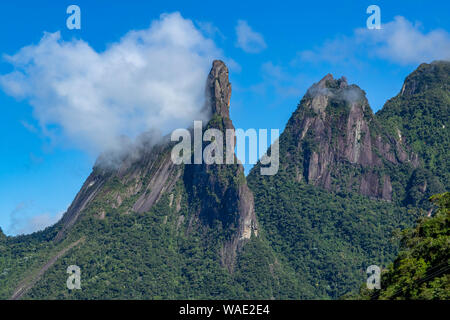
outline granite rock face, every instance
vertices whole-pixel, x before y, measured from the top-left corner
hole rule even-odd
[[[234,164],[213,164],[189,165],[185,167],[184,179],[186,184],[191,186],[189,194],[194,199],[200,199],[200,205],[198,209],[200,218],[211,226],[219,220],[224,230],[237,230],[227,235],[228,239],[221,249],[222,264],[232,271],[237,252],[252,235],[258,236],[258,227],[254,207],[254,199],[252,191],[248,188],[243,167],[238,161],[233,150],[232,155]],[[235,129],[229,115],[231,92],[231,85],[228,78],[228,69],[222,61],[216,60],[208,77],[206,86],[207,100],[206,104],[210,109],[212,118],[204,129],[219,129],[225,138],[227,129]],[[224,160],[226,159],[226,148],[224,148]]]
[[[229,74],[228,70],[226,66],[223,62],[219,60],[215,60],[213,63],[212,68],[207,78],[205,94],[207,99],[206,106],[210,109],[210,113],[219,115],[224,118],[229,119],[229,111],[231,95],[231,84],[229,81]]]
[[[392,200],[392,182],[388,170],[384,170],[385,166],[409,163],[413,166],[417,166],[417,160],[400,140],[385,134],[374,117],[364,93],[357,85],[348,85],[346,78],[335,79],[329,74],[309,89],[291,118],[283,135],[289,136],[288,140],[296,142],[296,149],[288,152],[287,156],[289,165],[295,166],[296,176],[297,181],[304,180],[308,183],[334,191],[356,191],[366,196],[388,200]]]
[[[233,152],[234,164],[192,164],[175,165],[171,159],[171,151],[174,144],[166,137],[163,141],[125,155],[116,166],[105,168],[97,164],[73,202],[59,223],[61,227],[55,239],[60,242],[89,206],[95,206],[96,202],[106,203],[109,208],[118,210],[124,214],[145,214],[167,194],[172,200],[169,207],[176,207],[180,212],[182,200],[186,201],[193,214],[190,219],[185,221],[185,217],[180,215],[178,224],[185,223],[192,224],[196,221],[210,227],[220,224],[226,240],[219,252],[223,265],[232,271],[238,251],[253,235],[257,236],[258,230],[255,213],[253,194],[248,187],[245,179],[243,167],[237,160]],[[214,128],[222,131],[225,138],[225,129],[234,129],[229,113],[231,93],[231,85],[228,78],[228,69],[222,61],[215,60],[206,82],[206,98],[205,107],[212,118],[203,129]],[[183,184],[188,199],[183,199],[181,194],[174,199],[174,188],[177,183]],[[95,214],[103,220],[106,213],[103,208],[101,212]],[[203,142],[203,148],[207,145]]]

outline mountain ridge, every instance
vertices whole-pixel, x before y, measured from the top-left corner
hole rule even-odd
[[[441,116],[438,124],[431,122],[448,109],[448,67],[444,62],[423,64],[407,78],[399,95],[388,101],[384,110],[373,113],[361,88],[328,74],[308,90],[293,113],[280,137],[280,169],[275,176],[259,175],[259,162],[246,177],[233,151],[233,164],[173,164],[170,152],[175,144],[166,137],[161,141],[151,141],[119,159],[115,166],[102,166],[101,156],[68,210],[57,224],[33,235],[14,237],[0,237],[0,272],[8,276],[0,276],[0,297],[11,297],[25,279],[30,279],[60,252],[64,252],[22,298],[83,299],[90,298],[221,299],[335,299],[357,290],[366,277],[365,268],[373,263],[385,267],[395,259],[399,241],[393,236],[397,230],[412,226],[416,217],[425,215],[430,207],[424,199],[436,191],[447,187],[445,159],[448,134],[447,118]],[[202,127],[202,133],[209,129],[235,129],[229,114],[231,90],[226,64],[215,60],[205,84],[205,111],[210,113],[210,120]],[[77,264],[83,269],[83,290],[68,292],[63,286],[67,277],[66,266]],[[421,143],[428,139],[422,126],[429,123],[442,141],[431,144]],[[423,120],[415,113],[417,100],[430,115]],[[417,126],[411,128],[398,117],[404,111]],[[86,240],[66,252],[62,251],[82,237]],[[202,149],[208,144],[203,140]]]
[[[363,91],[357,85],[348,85],[346,78],[334,79],[332,75],[328,74],[322,80],[310,87],[289,120],[281,136],[279,141],[298,140],[296,149],[287,151],[287,157],[300,160],[293,160],[291,164],[295,169],[297,181],[303,179],[309,183],[330,190],[338,191],[343,190],[350,191],[354,189],[367,196],[392,201],[392,176],[384,169],[386,161],[392,165],[401,165],[409,163],[413,167],[418,165],[417,156],[409,151],[406,146],[392,137],[382,132],[382,128],[377,122]],[[349,177],[347,183],[333,180],[346,178],[343,174],[349,176],[365,170],[357,181]]]
[[[393,260],[398,249],[398,242],[395,237],[396,229],[411,227],[419,216],[430,214],[430,204],[427,200],[431,195],[442,191],[442,185],[448,185],[448,180],[438,181],[439,168],[427,166],[426,156],[435,151],[424,143],[419,149],[410,138],[415,133],[403,134],[404,127],[400,127],[386,115],[382,116],[390,107],[392,99],[388,101],[383,109],[374,115],[360,87],[348,85],[345,78],[335,79],[330,73],[308,90],[289,120],[280,138],[280,170],[276,177],[262,177],[258,175],[259,163],[251,170],[247,180],[255,195],[256,210],[262,229],[268,230],[270,245],[278,250],[298,274],[309,274],[307,282],[313,284],[311,294],[316,297],[337,298],[344,296],[365,281],[365,268],[374,264],[384,268]],[[402,99],[396,106],[399,113],[416,107],[415,98],[420,98],[420,110],[427,110],[429,116],[424,122],[419,116],[413,117],[422,133],[416,141],[420,143],[428,138],[427,125],[432,124],[431,128],[440,128],[432,119],[448,119],[450,101],[445,98],[448,93],[448,61],[429,64],[423,64],[407,78],[397,100]],[[445,138],[434,143],[442,153],[435,153],[441,164],[447,160],[449,129],[436,135]],[[433,103],[427,103],[426,95],[432,91]],[[412,93],[412,99],[403,100],[407,93]],[[436,78],[445,82],[426,82]]]

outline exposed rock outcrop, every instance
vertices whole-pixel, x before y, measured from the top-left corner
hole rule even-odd
[[[330,73],[310,88],[291,118],[283,135],[289,135],[297,144],[292,165],[296,165],[296,172],[303,172],[303,177],[296,176],[297,181],[305,180],[309,183],[335,191],[344,190],[349,191],[353,190],[370,197],[392,200],[392,182],[387,169],[383,170],[387,162],[395,165],[410,162],[415,164],[414,158],[410,156],[401,141],[385,134],[377,123],[363,91],[355,85],[349,85],[344,77],[335,80]]]
[[[257,224],[255,215],[253,194],[247,186],[243,168],[233,153],[234,164],[174,164],[171,159],[171,151],[174,144],[165,137],[164,141],[122,157],[118,165],[107,168],[97,164],[72,204],[60,222],[61,228],[54,240],[60,241],[85,210],[96,202],[108,205],[93,213],[100,219],[105,219],[109,210],[116,210],[123,213],[146,213],[165,195],[169,194],[169,207],[174,209],[177,214],[181,209],[182,194],[173,195],[173,191],[176,184],[181,181],[188,195],[188,206],[195,216],[188,219],[181,215],[177,220],[177,230],[186,220],[192,229],[192,223],[197,220],[211,227],[219,223],[227,240],[220,251],[222,264],[232,271],[238,250],[253,235],[257,235]],[[231,85],[228,78],[228,69],[222,61],[215,60],[207,80],[205,92],[206,98],[205,107],[212,117],[204,129],[213,128],[221,130],[225,135],[225,129],[234,129],[229,113],[231,93]]]
[[[254,199],[253,194],[248,187],[245,179],[243,166],[238,161],[233,152],[234,164],[213,164],[189,165],[185,166],[185,184],[190,185],[190,198],[200,198],[199,216],[201,220],[212,226],[219,221],[226,233],[230,230],[238,230],[228,235],[228,239],[221,251],[222,263],[232,272],[237,252],[252,235],[257,236],[258,230],[254,208]],[[207,103],[212,113],[212,120],[206,125],[205,129],[215,128],[221,130],[224,136],[227,129],[235,129],[229,115],[229,109],[231,94],[231,85],[228,79],[228,69],[222,61],[216,60],[208,77],[206,86],[207,98]],[[226,150],[224,150],[224,160],[226,157]]]
[[[404,83],[400,92],[400,96],[411,96],[420,93],[424,92],[432,88],[437,86],[445,90],[450,90],[448,79],[448,73],[450,69],[450,63],[447,61],[435,61],[429,64],[423,63],[413,72],[405,79]]]

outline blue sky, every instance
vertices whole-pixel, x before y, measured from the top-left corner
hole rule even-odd
[[[161,22],[161,28],[172,28],[171,23],[188,26],[182,36],[194,42],[181,57],[175,54],[173,63],[178,69],[183,58],[203,56],[183,70],[200,71],[179,85],[181,96],[194,105],[197,97],[190,95],[189,81],[201,78],[205,61],[214,57],[225,59],[229,66],[232,85],[231,116],[236,128],[284,128],[286,122],[308,87],[330,72],[336,77],[344,76],[365,90],[373,111],[379,110],[386,100],[398,93],[405,77],[422,62],[449,58],[450,46],[450,1],[360,1],[229,1],[225,2],[197,1],[22,1],[0,2],[0,54],[5,55],[0,61],[0,103],[3,115],[0,119],[1,150],[0,159],[0,227],[9,235],[34,231],[52,223],[65,211],[88,175],[102,145],[108,143],[107,136],[118,132],[133,135],[139,133],[128,129],[136,125],[137,130],[146,124],[167,130],[172,108],[166,115],[166,122],[151,117],[156,109],[145,109],[147,97],[153,107],[160,97],[154,101],[137,89],[134,97],[123,97],[127,91],[114,93],[116,111],[119,118],[125,114],[124,129],[117,130],[100,121],[108,106],[104,101],[96,123],[106,131],[98,135],[83,126],[86,118],[71,113],[72,109],[61,106],[52,114],[54,104],[61,103],[54,90],[47,92],[46,88],[55,75],[75,82],[86,77],[78,74],[70,63],[76,61],[82,70],[85,59],[87,67],[96,68],[95,59],[104,57],[108,62],[102,70],[117,70],[117,74],[111,74],[108,86],[92,80],[102,94],[121,85],[119,79],[136,75],[114,65],[114,52],[140,48],[139,41],[128,47],[127,40],[134,41],[132,36],[122,38],[132,30],[148,30],[146,34],[155,34],[157,26],[149,30],[152,21]],[[76,3],[81,9],[81,30],[68,30],[66,26],[66,7]],[[380,7],[382,30],[368,30],[366,8],[373,3]],[[35,69],[22,64],[30,55],[35,59],[50,57],[57,67],[53,71],[46,60]],[[132,112],[123,113],[121,103],[130,101],[137,106]],[[61,58],[62,47],[55,43],[69,43],[70,57]],[[41,42],[45,32],[53,34],[59,30],[59,39],[49,37],[46,43]],[[17,69],[24,71],[25,78],[12,78],[8,76]],[[177,74],[172,65],[162,65],[169,76]],[[155,53],[151,45],[138,52],[143,55]],[[139,111],[150,115],[147,122],[139,121]],[[70,99],[83,98],[84,90],[78,94],[68,93]],[[161,41],[157,50],[170,50]],[[32,44],[32,52],[18,50]],[[46,45],[51,54],[37,50]],[[131,79],[128,83],[140,85],[139,79]],[[188,107],[186,112],[196,112],[195,106]],[[172,14],[167,20],[161,17],[163,13]]]

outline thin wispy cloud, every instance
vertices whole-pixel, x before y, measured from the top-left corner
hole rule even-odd
[[[213,41],[202,33],[191,20],[185,19],[178,13],[160,15],[160,19],[153,21],[148,29],[129,32],[117,42],[112,44],[104,52],[98,52],[83,40],[64,41],[59,33],[46,33],[39,43],[24,47],[12,56],[5,56],[6,60],[13,66],[15,71],[0,76],[0,86],[5,92],[14,97],[27,100],[33,108],[34,113],[44,135],[58,139],[65,136],[64,144],[68,141],[85,150],[97,152],[115,148],[118,143],[118,137],[135,137],[142,132],[150,130],[167,133],[176,128],[189,126],[194,119],[208,117],[201,112],[204,102],[204,84],[213,59],[221,58],[222,54]]]
[[[247,21],[243,20],[239,20],[237,23],[235,30],[236,30],[237,41],[236,45],[243,50],[248,53],[258,53],[264,50],[267,46],[261,33],[256,32],[248,25]]]
[[[207,21],[195,21],[195,23],[199,28],[207,37],[212,38],[218,37],[222,40],[225,40],[226,38],[225,36],[215,24],[211,22]]]
[[[32,124],[24,120],[22,120],[21,123],[25,129],[26,128],[29,131],[33,133],[37,133],[38,131],[38,129]]]
[[[274,63],[270,61],[265,63],[261,65],[261,70],[263,81],[264,86],[267,88],[273,88],[278,96],[282,98],[290,97],[294,96],[296,97],[300,96],[304,88],[304,84],[305,80],[304,76],[300,73],[294,72],[289,72],[286,68],[281,65],[274,64]]]
[[[427,32],[422,31],[421,24],[417,23],[413,23],[398,15],[394,20],[382,25],[382,29],[378,29],[371,30],[364,28],[356,29],[351,36],[341,36],[325,41],[322,45],[311,50],[306,50],[298,53],[298,57],[301,61],[308,62],[327,62],[333,64],[345,63],[350,64],[356,63],[368,57],[378,59],[382,59],[402,65],[414,65],[435,60],[450,60],[450,34],[444,30],[437,29]]]
[[[351,37],[341,36],[335,37],[337,38],[327,40],[322,44],[310,50],[305,50],[298,53],[296,58],[293,62],[294,66],[297,62],[301,62],[318,63],[325,62],[333,64],[343,63],[344,64],[353,64],[355,61],[355,57],[358,46],[355,38]]]
[[[32,214],[33,208],[33,201],[24,201],[17,204],[15,208],[10,212],[10,224],[6,232],[7,234],[12,235],[30,234],[34,232],[40,231],[56,223],[63,215],[64,211],[59,212],[55,214],[45,212],[41,214]]]
[[[54,224],[62,218],[63,212],[60,212],[54,215],[49,213],[45,213],[36,215],[23,219],[20,226],[17,226],[17,230],[16,234],[30,234],[34,232],[40,231]]]

